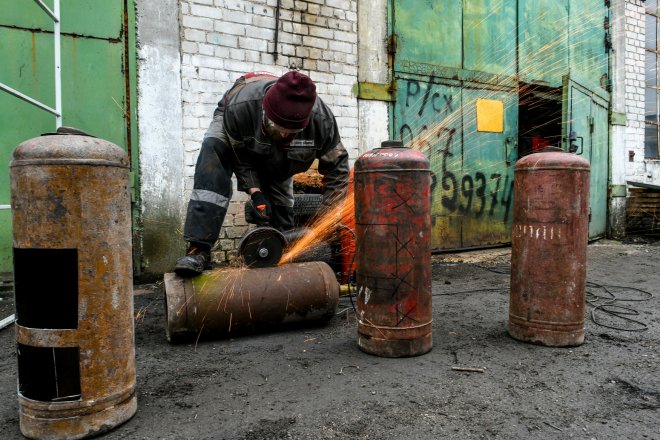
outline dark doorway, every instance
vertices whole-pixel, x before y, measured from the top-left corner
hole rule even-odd
[[[518,146],[519,158],[532,153],[537,152],[548,146],[561,147],[562,97],[562,92],[560,88],[553,88],[530,84],[521,83],[519,94],[519,139]]]

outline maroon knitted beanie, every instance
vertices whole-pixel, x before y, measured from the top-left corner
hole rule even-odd
[[[304,128],[308,125],[316,98],[316,89],[315,85],[309,77],[296,71],[290,71],[279,78],[270,88],[266,93],[263,99],[263,107],[265,114],[271,121],[280,126],[289,129],[300,129]]]

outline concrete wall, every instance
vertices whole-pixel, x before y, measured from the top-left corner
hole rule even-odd
[[[140,178],[142,215],[141,224],[143,255],[143,269],[146,274],[159,274],[171,270],[174,261],[185,249],[181,234],[182,215],[185,206],[184,189],[182,110],[179,17],[179,0],[139,0],[137,4],[138,50],[138,114]]]
[[[391,81],[388,65],[387,44],[387,0],[358,0],[358,78],[359,82],[387,83]],[[359,100],[359,137],[358,148],[360,154],[379,146],[381,142],[389,138],[388,103],[380,101],[366,100]]]

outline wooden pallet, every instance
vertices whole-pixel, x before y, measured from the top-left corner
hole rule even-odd
[[[626,229],[628,234],[641,235],[656,235],[660,236],[660,190],[652,188],[641,188],[633,187],[629,189],[629,195],[626,202],[626,207],[627,225]]]

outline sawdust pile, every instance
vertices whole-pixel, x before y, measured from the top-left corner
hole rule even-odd
[[[293,176],[294,193],[301,194],[318,194],[322,193],[322,175],[316,170],[310,170],[306,172],[297,174]]]

